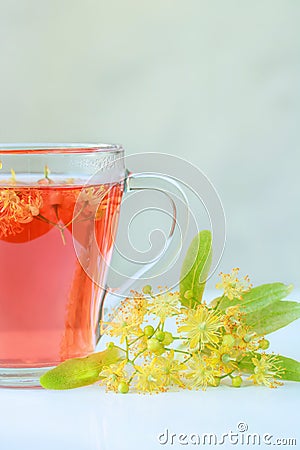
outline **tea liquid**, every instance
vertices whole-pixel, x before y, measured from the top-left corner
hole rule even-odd
[[[101,286],[106,276],[106,263],[110,259],[118,218],[118,213],[122,192],[121,185],[99,185],[86,188],[82,186],[58,186],[47,184],[30,187],[20,185],[4,187],[0,186],[0,367],[38,367],[55,365],[68,358],[85,356],[94,350],[99,306],[102,290],[97,283],[93,282],[81,265],[76,254],[73,241],[75,238],[80,260]],[[93,236],[95,236],[99,249],[95,248]],[[76,227],[76,236],[72,236]]]

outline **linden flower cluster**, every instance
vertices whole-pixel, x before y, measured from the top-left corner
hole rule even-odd
[[[161,292],[154,294],[150,286],[145,286],[141,293],[132,292],[132,297],[125,299],[116,314],[111,316],[110,321],[102,324],[103,332],[116,340],[107,347],[117,347],[123,356],[119,362],[103,368],[100,374],[100,384],[106,386],[107,390],[123,393],[127,393],[130,389],[142,393],[164,392],[170,389],[184,388],[205,390],[209,386],[219,386],[223,379],[229,379],[233,387],[240,387],[244,381],[239,364],[244,357],[250,355],[255,368],[253,374],[247,377],[248,381],[270,387],[276,387],[282,371],[275,355],[264,354],[270,343],[263,337],[259,336],[247,325],[240,307],[235,305],[230,306],[224,311],[219,308],[220,302],[212,302],[209,306],[204,302],[195,302],[194,307],[187,307],[181,304],[179,292]],[[240,298],[250,289],[248,277],[239,282],[236,268],[231,274],[221,274],[222,280],[217,286],[222,287],[227,298]]]

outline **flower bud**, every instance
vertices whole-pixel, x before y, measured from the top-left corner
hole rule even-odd
[[[111,349],[116,345],[112,342],[108,342],[106,345],[107,349]]]
[[[259,348],[263,350],[267,350],[269,348],[270,344],[270,342],[266,339],[262,339],[259,343]]]
[[[241,377],[240,376],[236,376],[232,378],[232,386],[235,387],[239,387],[241,386],[243,381]]]
[[[161,342],[163,342],[165,337],[165,332],[159,330],[159,332],[158,330],[155,334],[155,338],[159,340]]]
[[[150,295],[152,292],[152,287],[149,285],[147,285],[142,288],[142,292],[147,295]]]
[[[158,355],[160,355],[165,351],[164,347],[160,341],[159,343],[159,340],[155,338],[152,338],[147,341],[147,347],[149,351]]]
[[[129,387],[128,383],[127,383],[123,381],[119,383],[118,388],[119,393],[125,394],[128,393],[129,389]]]
[[[154,333],[155,330],[154,330],[153,326],[149,325],[147,325],[146,327],[145,325],[144,332],[145,336],[148,337],[152,337]]]
[[[172,334],[172,333],[166,331],[165,334],[164,340],[162,341],[163,345],[170,345],[174,340]]]

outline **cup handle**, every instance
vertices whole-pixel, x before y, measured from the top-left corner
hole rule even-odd
[[[132,173],[126,170],[124,189],[124,194],[136,191],[142,191],[146,190],[157,191],[165,195],[168,199],[170,203],[172,211],[172,221],[166,241],[164,254],[169,248],[175,237],[175,232],[176,224],[180,223],[181,232],[184,231],[184,223],[188,221],[188,199],[176,180],[169,176],[151,172]],[[117,292],[112,290],[106,285],[101,298],[97,331],[97,344],[102,335],[105,327],[102,320],[115,309],[120,301],[119,295],[124,295],[134,283],[136,279],[144,275],[161,261],[161,256],[146,264],[138,270],[123,284],[119,287]],[[180,214],[176,202],[173,197],[179,200],[184,207]],[[157,188],[157,181],[163,182],[169,189]],[[171,191],[173,195],[172,198]]]

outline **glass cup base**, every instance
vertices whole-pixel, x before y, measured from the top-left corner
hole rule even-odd
[[[40,377],[46,372],[56,366],[50,366],[52,367],[32,368],[0,368],[0,388],[42,388],[39,381]]]

